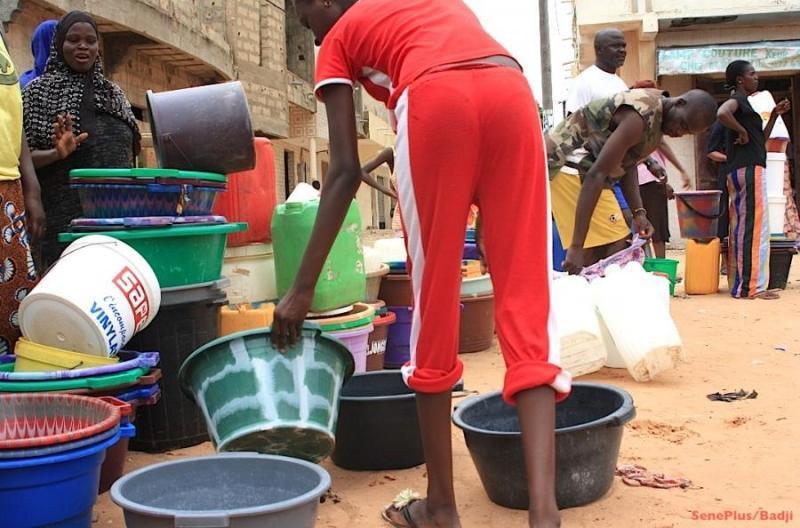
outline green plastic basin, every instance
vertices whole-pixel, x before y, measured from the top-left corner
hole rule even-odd
[[[344,344],[321,331],[317,325],[305,323],[301,339],[296,346],[280,354],[270,343],[270,329],[259,329],[237,333],[211,342],[195,351],[182,365],[179,374],[180,387],[201,409],[205,417],[209,434],[218,451],[238,451],[289,456],[315,462],[322,460],[333,452],[341,387],[354,371],[354,359]]]
[[[84,236],[95,234],[102,234],[121,240],[140,253],[153,269],[162,288],[166,288],[217,281],[221,278],[221,274],[227,237],[231,233],[246,231],[247,223],[229,223],[217,225],[177,226],[149,229],[100,231],[92,233],[61,233],[58,238],[62,242],[70,243]]]
[[[69,391],[81,389],[87,389],[96,391],[133,384],[140,378],[148,374],[149,368],[143,367],[110,374],[91,377],[56,380],[30,381],[0,381],[0,392],[38,392]],[[3,371],[13,372],[13,364],[4,365]]]

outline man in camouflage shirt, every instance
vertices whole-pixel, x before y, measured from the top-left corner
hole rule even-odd
[[[659,145],[664,134],[675,137],[702,132],[715,121],[716,103],[712,96],[702,90],[693,90],[673,99],[657,89],[639,89],[620,93],[611,97],[594,101],[572,114],[547,135],[546,142],[553,200],[553,212],[563,244],[567,251],[563,270],[573,274],[580,273],[585,261],[589,264],[607,255],[609,247],[616,247],[619,241],[627,238],[628,230],[622,218],[622,213],[610,189],[614,182],[621,181],[624,194],[633,212],[636,231],[643,237],[651,237],[653,229],[642,206],[638,183],[637,164],[644,162]]]

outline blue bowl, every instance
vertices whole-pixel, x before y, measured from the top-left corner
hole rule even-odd
[[[97,498],[101,467],[107,449],[119,441],[120,435],[118,431],[114,436],[96,444],[81,449],[48,456],[0,461],[0,511],[2,515],[2,525],[17,528],[30,528],[46,526],[50,528],[90,528],[92,524],[92,510]]]

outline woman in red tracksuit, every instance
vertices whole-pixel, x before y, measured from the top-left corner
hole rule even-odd
[[[460,271],[465,219],[473,202],[480,208],[484,241],[495,292],[497,332],[507,367],[503,395],[506,401],[517,406],[523,437],[530,496],[530,526],[549,527],[560,525],[555,498],[554,417],[556,401],[569,395],[571,376],[558,366],[558,350],[550,304],[550,214],[544,146],[536,102],[516,60],[483,30],[475,16],[461,0],[295,0],[301,22],[312,30],[320,47],[316,73],[316,94],[327,107],[331,157],[316,224],[295,283],[277,307],[272,337],[279,350],[294,344],[312,300],[318,275],[361,179],[352,88],[357,82],[395,114],[397,122],[396,160],[398,194],[407,240],[415,307],[411,335],[411,360],[402,370],[407,383],[416,392],[428,474],[427,499],[388,507],[383,518],[396,527],[460,526],[454,495],[450,422],[452,386],[462,377],[463,367],[458,358]]]

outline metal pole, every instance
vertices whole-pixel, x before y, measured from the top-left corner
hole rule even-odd
[[[551,115],[553,110],[552,87],[552,67],[550,41],[549,6],[549,0],[539,0],[539,11],[540,39],[541,43],[540,48],[542,79],[542,87],[543,91],[542,98],[542,105],[544,110]]]

